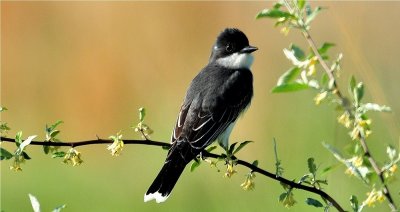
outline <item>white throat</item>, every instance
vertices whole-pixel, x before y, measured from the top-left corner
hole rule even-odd
[[[252,55],[249,53],[235,53],[226,57],[220,58],[216,60],[217,64],[227,68],[234,69],[245,68],[250,69],[254,59]]]

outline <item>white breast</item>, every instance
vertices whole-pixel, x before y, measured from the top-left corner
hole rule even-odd
[[[221,58],[217,59],[216,62],[220,65],[224,67],[232,69],[245,68],[250,69],[254,59],[252,55],[249,53],[235,53],[228,56]]]

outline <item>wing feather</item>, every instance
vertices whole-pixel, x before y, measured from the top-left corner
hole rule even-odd
[[[208,76],[207,80],[226,78],[215,82],[206,87],[200,87],[195,83],[203,83],[206,78],[196,77],[191,86],[188,92],[183,105],[178,116],[172,138],[173,148],[183,148],[189,144],[192,154],[196,155],[203,149],[214,141],[228,128],[231,123],[235,122],[239,115],[249,104],[253,94],[252,87],[252,76],[250,70],[241,70],[232,72],[232,70],[221,70],[212,74],[225,75],[212,77]],[[209,72],[214,70],[205,70]]]

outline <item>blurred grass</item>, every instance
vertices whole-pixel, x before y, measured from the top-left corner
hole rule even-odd
[[[253,68],[255,94],[251,107],[235,128],[231,137],[232,141],[255,140],[239,154],[240,158],[250,161],[258,159],[261,166],[274,171],[273,136],[277,139],[279,153],[287,178],[300,178],[307,170],[306,159],[313,156],[322,168],[337,163],[321,145],[322,140],[343,149],[351,142],[343,128],[336,123],[336,113],[331,105],[315,106],[312,100],[315,94],[308,91],[289,94],[270,94],[277,79],[290,65],[281,51],[293,41],[304,47],[305,42],[296,31],[285,37],[272,27],[272,21],[254,19],[256,12],[271,6],[272,2],[8,2],[1,1],[1,105],[10,109],[0,117],[11,126],[10,136],[23,129],[24,136],[37,134],[44,139],[44,124],[62,120],[60,139],[71,141],[93,139],[97,135],[104,138],[123,129],[124,139],[137,137],[129,127],[137,122],[137,109],[142,106],[147,108],[146,122],[156,131],[152,139],[168,141],[177,114],[186,89],[190,81],[207,62],[216,35],[225,27],[238,27],[246,33],[251,43],[259,48]],[[83,155],[84,163],[79,167],[68,167],[43,155],[40,147],[27,147],[33,160],[27,162],[22,173],[14,173],[8,169],[10,161],[1,162],[1,209],[5,211],[31,211],[27,193],[35,195],[41,203],[44,212],[62,204],[67,204],[67,211],[263,211],[288,211],[277,202],[281,190],[279,184],[257,175],[255,192],[243,192],[239,186],[248,170],[238,167],[239,173],[230,180],[222,178],[222,174],[204,164],[193,174],[186,170],[166,204],[143,203],[143,195],[160,168],[166,152],[158,148],[142,146],[127,146],[120,157],[112,158],[102,145],[77,148]],[[398,55],[400,31],[398,25],[400,2],[312,2],[312,4],[329,7],[315,20],[311,32],[317,42],[329,41],[337,44],[332,53],[344,52],[343,73],[339,80],[342,90],[346,90],[349,76],[354,75],[367,85],[366,99],[392,106],[393,114],[372,114],[374,133],[369,140],[373,153],[379,161],[385,161],[385,144],[399,145],[400,104],[398,80],[400,76]],[[344,175],[342,165],[327,176],[330,184],[325,190],[347,208],[350,194],[355,194],[363,200],[368,189],[355,179]],[[295,191],[297,203],[293,211],[318,211],[302,203],[309,194]],[[390,186],[397,204],[400,185],[397,181]],[[386,204],[366,211],[388,211]],[[7,150],[14,148],[9,144],[2,144]]]

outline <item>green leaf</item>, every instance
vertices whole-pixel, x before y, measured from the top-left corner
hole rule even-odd
[[[58,130],[53,130],[50,134],[51,137],[54,138],[61,132]]]
[[[326,179],[324,180],[316,180],[316,183],[319,184],[323,184],[328,185],[328,181]]]
[[[15,155],[23,155],[25,159],[30,159],[30,158],[24,151],[25,147],[29,145],[31,142],[36,136],[37,135],[29,136],[25,141],[21,142],[22,141],[21,136],[22,136],[22,132],[18,132],[20,133],[17,133],[15,141],[16,141],[18,147],[16,151],[15,150]]]
[[[353,174],[361,179],[365,184],[369,184],[370,180],[369,181],[368,177],[371,177],[371,173],[369,169],[366,167],[365,166],[357,167],[354,165],[352,159],[348,159],[344,158],[340,151],[335,148],[329,144],[323,143],[324,147],[328,149],[335,157],[337,160],[346,165]]]
[[[7,160],[12,158],[13,156],[13,154],[9,152],[5,149],[0,147],[0,160]]]
[[[360,211],[359,209],[359,205],[357,197],[355,195],[351,195],[350,200],[351,206],[354,212],[358,212]]]
[[[369,184],[371,181],[371,177],[372,177],[370,169],[365,166],[357,167],[350,161],[345,161],[344,163],[348,168],[354,175],[355,176],[361,179],[365,184],[369,185]]]
[[[308,161],[308,166],[309,172],[313,174],[314,176],[317,170],[317,167],[315,163],[314,162],[314,158],[308,158],[307,163]]]
[[[303,9],[306,2],[305,0],[297,0],[297,5],[300,10],[302,10]]]
[[[354,96],[352,95],[354,95],[354,91],[356,86],[356,80],[354,76],[352,76],[349,83],[349,91],[350,95]]]
[[[0,106],[0,112],[5,112],[3,111],[9,110],[5,107]]]
[[[8,125],[7,123],[1,123],[1,120],[0,123],[0,133],[6,132],[10,130],[11,129]]]
[[[140,107],[142,108],[139,108],[139,118],[140,122],[143,122],[146,114],[146,111],[144,107]]]
[[[312,11],[311,5],[307,3],[305,9],[306,15],[309,16],[311,15]]]
[[[293,67],[287,71],[283,74],[282,74],[278,80],[277,84],[278,86],[282,85],[287,84],[293,81],[300,75],[301,71],[301,69],[297,67]]]
[[[291,19],[285,18],[280,18],[282,19],[278,19],[275,23],[274,26],[277,27],[281,25],[283,25]]]
[[[336,159],[342,162],[346,161],[345,160],[345,159],[341,152],[334,147],[329,144],[325,143],[323,143],[323,146],[327,149],[334,155]]]
[[[29,160],[32,158],[24,151],[22,153],[24,159]]]
[[[322,168],[321,175],[324,175],[331,171],[337,167],[337,165],[332,165],[327,167],[323,169]]]
[[[192,164],[191,163],[190,171],[193,172],[199,165],[200,167],[200,161],[198,160],[194,160]]]
[[[273,7],[275,9],[279,9],[282,5],[282,4],[278,2],[274,4]]]
[[[24,141],[19,145],[19,148],[21,152],[23,151],[25,147],[29,145],[33,139],[37,137],[37,135],[34,135],[30,136]]]
[[[321,78],[320,83],[322,86],[327,86],[327,84],[329,80],[329,78],[327,74],[325,73],[324,72]]]
[[[306,174],[302,176],[299,181],[301,183],[306,182],[306,180],[310,179],[310,174]]]
[[[252,165],[258,167],[259,162],[257,161],[259,160],[256,160],[252,162]]]
[[[305,58],[305,54],[303,50],[301,48],[294,44],[291,44],[289,48],[289,49],[294,51],[294,56],[299,60],[304,60]]]
[[[66,204],[59,206],[52,210],[52,212],[59,212],[63,209],[66,208]]]
[[[298,52],[296,53],[297,50],[293,49],[285,49],[287,48],[283,49],[283,52],[287,59],[291,61],[293,65],[297,66],[298,67],[302,67],[304,68],[308,66],[309,65],[309,61],[305,60],[301,60],[297,57],[303,57],[300,55],[302,54]]]
[[[359,82],[355,88],[354,94],[354,98],[357,104],[360,102],[364,95],[364,86],[362,82]]]
[[[231,144],[228,151],[229,154],[232,154],[234,150],[236,145],[237,145],[238,142],[234,142],[236,143]]]
[[[287,193],[285,192],[283,193],[279,196],[279,202],[283,202],[286,197],[287,197]]]
[[[293,17],[290,13],[283,11],[278,8],[273,8],[271,9],[265,9],[260,12],[256,15],[256,19],[265,18],[284,18]]]
[[[286,207],[289,208],[293,206],[296,202],[294,198],[294,196],[291,190],[287,190],[289,191],[284,194],[281,194],[279,198],[280,202]]]
[[[44,153],[47,154],[48,154],[50,150],[50,146],[46,145],[44,145],[43,148]]]
[[[52,158],[61,158],[65,156],[67,154],[65,152],[61,151],[59,152],[55,152],[52,154]]]
[[[254,142],[252,141],[245,141],[241,143],[240,143],[238,147],[233,151],[233,154],[236,154],[238,152],[244,147],[248,144]]]
[[[50,126],[50,127],[46,124],[45,130],[46,134],[46,136],[45,141],[48,142],[53,141],[57,141],[56,137],[60,132],[60,130],[56,130],[56,129],[59,125],[63,123],[63,121],[59,120],[58,121]],[[51,148],[48,146],[43,146],[43,151],[44,149],[45,154],[48,154]]]
[[[326,53],[331,47],[335,46],[335,45],[334,43],[330,43],[327,42],[323,43],[321,47],[318,48],[318,52],[322,55]]]
[[[302,90],[310,88],[309,87],[309,85],[304,83],[295,82],[293,83],[279,85],[273,88],[272,91],[274,93],[290,92]]]
[[[22,142],[22,131],[21,131],[17,132],[17,133],[15,137],[15,142],[17,147],[19,147]]]
[[[306,19],[305,24],[306,26],[310,24],[315,18],[321,10],[323,8],[319,7],[316,7],[311,14],[308,15]]]
[[[306,201],[307,204],[318,208],[319,207],[323,207],[323,204],[319,201],[315,199],[311,198],[307,198]]]
[[[211,152],[217,148],[217,146],[211,146],[206,149],[207,152]]]
[[[53,131],[57,126],[63,123],[63,121],[59,120],[57,122],[50,126],[52,127],[48,128],[50,129],[49,132]]]
[[[29,196],[33,210],[35,212],[40,212],[40,204],[37,198],[31,194],[29,194]]]

